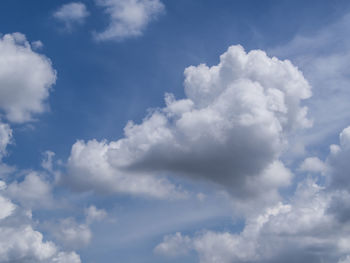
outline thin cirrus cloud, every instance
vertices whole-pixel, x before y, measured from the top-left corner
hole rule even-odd
[[[95,0],[97,5],[104,9],[104,11],[109,17],[109,24],[106,29],[101,32],[96,32],[94,36],[96,40],[101,41],[111,40],[120,41],[129,38],[136,37],[142,35],[147,25],[152,21],[158,18],[158,16],[164,12],[165,8],[162,2],[158,0]]]
[[[64,24],[66,30],[70,31],[72,30],[74,26],[85,23],[86,18],[90,15],[84,3],[78,2],[73,2],[71,3],[65,4],[53,13],[53,17],[58,21]]]
[[[91,140],[87,142],[79,141],[73,145],[71,155],[68,161],[68,182],[73,188],[84,191],[91,190],[102,192],[108,191],[118,193],[141,194],[162,198],[170,196],[161,193],[169,193],[169,189],[176,189],[155,176],[174,175],[211,182],[229,191],[233,197],[243,200],[263,200],[267,202],[278,199],[278,188],[289,185],[293,174],[278,160],[288,141],[288,137],[297,130],[309,127],[312,123],[306,118],[307,110],[300,103],[311,96],[311,88],[300,71],[289,62],[268,57],[263,51],[257,50],[246,53],[241,46],[232,46],[221,56],[219,65],[209,67],[203,64],[189,67],[185,70],[185,88],[186,98],[177,100],[170,94],[166,94],[166,107],[155,110],[145,118],[141,124],[128,123],[124,130],[124,138],[111,142]]]

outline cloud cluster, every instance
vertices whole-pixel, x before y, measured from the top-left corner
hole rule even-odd
[[[310,86],[300,71],[289,62],[268,57],[263,51],[257,50],[246,53],[241,46],[232,46],[221,56],[219,65],[209,67],[203,64],[196,67],[192,66],[185,70],[185,88],[186,98],[177,100],[170,94],[165,95],[166,107],[153,110],[140,124],[128,123],[125,128],[125,137],[119,140],[110,142],[93,140],[86,142],[79,141],[73,145],[68,164],[69,179],[72,185],[83,190],[89,190],[137,193],[145,193],[162,198],[166,192],[174,192],[169,184],[153,179],[160,175],[176,175],[213,182],[226,188],[234,196],[241,199],[252,199],[256,197],[274,199],[278,194],[276,190],[280,187],[288,185],[292,176],[290,172],[278,159],[287,144],[288,136],[298,129],[312,125],[306,117],[307,109],[301,106],[301,101],[311,96]]]
[[[13,171],[3,163],[2,157],[6,154],[6,148],[12,141],[12,131],[9,124],[3,122],[23,123],[32,120],[35,114],[42,113],[47,109],[45,102],[52,86],[56,80],[56,72],[52,67],[51,62],[48,58],[34,51],[24,35],[19,33],[14,33],[0,36],[0,167],[7,173]],[[8,185],[0,179],[0,262],[27,262],[50,263],[81,263],[80,257],[73,251],[62,251],[58,245],[50,241],[45,241],[43,234],[34,229],[35,222],[32,218],[31,209],[51,205],[51,185],[39,173],[31,172],[21,182],[13,181]]]
[[[248,215],[245,220],[245,225],[242,231],[238,233],[206,231],[199,232],[192,237],[179,233],[165,236],[162,242],[155,247],[154,252],[160,255],[171,257],[180,256],[194,251],[198,254],[201,263],[208,263],[219,262],[223,263],[238,262],[318,262],[348,262],[350,255],[350,206],[348,201],[350,197],[349,181],[348,177],[349,166],[348,162],[350,155],[350,126],[341,132],[339,137],[340,145],[331,145],[330,152],[325,163],[316,157],[308,158],[302,163],[300,170],[310,172],[310,176],[298,183],[297,189],[292,197],[282,203],[268,207],[261,213]],[[317,182],[318,178],[317,173],[326,178],[325,183]]]
[[[50,90],[56,79],[56,73],[51,64],[51,61],[46,57],[33,51],[30,44],[24,35],[19,33],[12,33],[0,37],[0,111],[7,120],[14,122],[21,123],[32,120],[34,114],[42,113],[47,109],[45,102],[49,95]]]
[[[44,241],[43,234],[33,229],[32,222],[31,213],[19,206],[14,204],[11,200],[6,197],[7,193],[6,184],[2,181],[0,181],[1,188],[0,193],[0,262],[27,262],[50,263],[56,262],[61,263],[80,263],[80,257],[74,252],[67,252],[61,251],[57,245],[49,241]]]
[[[180,255],[184,252],[188,253],[193,250],[197,252],[201,263],[261,262],[336,262],[347,257],[350,252],[349,239],[349,225],[339,221],[333,214],[329,212],[329,207],[334,197],[341,195],[341,193],[329,192],[312,180],[308,179],[300,183],[293,198],[289,204],[280,203],[267,209],[263,213],[246,219],[246,224],[241,233],[202,231],[192,237],[180,234],[166,236],[163,241],[154,249],[157,254],[169,256]]]
[[[127,38],[139,36],[142,34],[146,27],[151,21],[156,19],[165,10],[164,6],[160,0],[96,0],[96,4],[104,9],[110,20],[107,28],[102,32],[96,33],[95,36],[97,40],[115,40],[119,41]]]

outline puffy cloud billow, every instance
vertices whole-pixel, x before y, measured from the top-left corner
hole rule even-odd
[[[185,88],[186,98],[176,100],[172,94],[165,95],[166,107],[154,110],[138,125],[130,121],[125,128],[125,138],[110,142],[93,140],[87,142],[79,141],[73,145],[68,164],[69,179],[72,185],[81,190],[107,190],[116,192],[147,193],[152,196],[163,197],[162,192],[172,190],[168,183],[156,181],[157,176],[170,174],[209,181],[225,187],[233,196],[243,199],[248,199],[256,197],[275,198],[279,187],[289,185],[292,174],[278,159],[288,142],[288,136],[298,129],[309,127],[312,122],[306,118],[307,109],[301,105],[302,100],[311,97],[311,88],[301,72],[287,60],[282,61],[274,57],[270,58],[263,51],[255,50],[246,53],[241,46],[232,46],[220,58],[220,64],[210,67],[204,64],[188,67],[185,71]],[[151,189],[156,182],[156,190]]]
[[[280,203],[266,209],[263,213],[247,218],[244,229],[239,233],[219,232],[204,230],[192,236],[183,235],[179,233],[165,236],[162,242],[155,247],[154,253],[168,257],[174,257],[195,251],[198,255],[201,263],[263,262],[294,262],[345,262],[350,252],[349,239],[349,225],[337,219],[329,210],[333,199],[343,195],[338,192],[329,192],[313,180],[307,179],[299,183],[295,194],[289,203],[284,204]]]

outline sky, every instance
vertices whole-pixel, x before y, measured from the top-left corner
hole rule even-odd
[[[175,263],[278,263],[350,263],[350,71],[350,2],[343,0],[325,1],[249,0],[86,0],[76,1],[2,0],[0,4],[0,263]]]

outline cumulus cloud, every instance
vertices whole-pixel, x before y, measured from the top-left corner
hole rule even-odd
[[[94,140],[87,142],[78,141],[73,147],[68,163],[69,180],[71,184],[84,190],[112,191],[117,192],[142,193],[146,192],[160,196],[172,189],[170,185],[156,179],[158,175],[171,174],[209,181],[225,187],[236,197],[246,199],[257,197],[266,198],[278,196],[276,189],[289,183],[292,175],[278,159],[287,144],[288,136],[298,129],[308,127],[312,124],[306,117],[307,109],[301,105],[301,101],[311,96],[310,86],[300,71],[287,60],[283,61],[269,57],[262,51],[256,50],[246,53],[241,46],[232,46],[221,56],[219,65],[209,67],[203,64],[185,69],[185,88],[186,98],[177,100],[170,93],[165,96],[166,107],[153,110],[139,125],[129,121],[124,130],[126,136],[120,140],[109,142],[98,142]]]
[[[193,250],[197,252],[201,263],[261,262],[335,262],[345,260],[350,251],[349,240],[349,225],[339,221],[328,211],[332,198],[340,193],[330,192],[316,183],[312,180],[308,179],[299,183],[295,194],[290,203],[286,204],[280,203],[272,207],[267,208],[264,212],[247,218],[243,230],[239,233],[202,231],[191,237],[182,235],[178,233],[172,236],[166,236],[162,242],[154,249],[157,253],[175,256],[178,246],[181,252]]]
[[[349,175],[350,165],[349,161],[350,155],[350,127],[346,127],[339,135],[340,143],[339,145],[334,144],[330,146],[330,153],[327,159],[327,163],[329,167],[329,173],[331,174],[330,179],[330,183],[332,187],[339,189],[343,189],[350,190],[349,186],[350,180]]]
[[[37,48],[40,42],[29,44],[24,35],[19,33],[2,35],[0,39],[0,156],[0,175],[8,179],[8,175],[16,170],[2,163],[2,158],[6,153],[6,148],[12,141],[12,131],[9,125],[2,122],[6,120],[10,122],[22,123],[33,120],[35,114],[42,113],[47,109],[45,102],[52,86],[56,80],[56,74],[48,58],[33,51],[32,47]],[[26,262],[49,263],[55,262],[60,263],[81,263],[80,257],[73,251],[63,251],[55,243],[46,240],[41,232],[35,230],[35,222],[32,218],[32,209],[52,204],[51,185],[40,173],[31,172],[21,181],[13,181],[8,185],[0,179],[0,262]]]
[[[187,195],[167,180],[163,178],[157,178],[148,174],[134,175],[131,173],[126,173],[117,169],[111,165],[108,159],[108,150],[116,143],[112,142],[109,144],[104,141],[100,142],[93,140],[86,143],[82,141],[79,141],[74,144],[68,162],[68,177],[63,178],[64,182],[69,183],[75,190],[84,191],[93,190],[99,193],[124,193],[147,196],[158,198],[167,198],[172,199],[183,198]]]
[[[67,30],[71,30],[73,27],[75,25],[84,23],[86,18],[90,15],[84,3],[78,2],[73,2],[66,4],[62,5],[59,9],[54,12],[53,17],[64,24]]]
[[[326,167],[325,163],[321,161],[318,157],[308,157],[310,158],[306,158],[302,163],[299,168],[302,171],[317,173],[322,173],[326,171]]]
[[[56,74],[54,69],[52,68],[51,61],[46,57],[33,51],[30,44],[22,33],[12,33],[0,37],[0,110],[7,119],[12,122],[22,123],[32,119],[34,114],[42,113],[47,109],[45,102],[49,95],[50,90],[56,79]]]
[[[61,251],[56,244],[50,241],[44,241],[43,234],[33,229],[32,223],[31,212],[13,204],[12,200],[6,198],[5,196],[7,185],[2,181],[0,181],[1,188],[0,189],[0,262],[27,262],[50,263],[55,262],[76,263],[80,263],[80,257],[74,252],[69,252]]]
[[[110,19],[108,27],[102,32],[94,34],[97,40],[115,40],[119,41],[127,38],[140,36],[151,21],[156,19],[165,10],[164,6],[160,0],[95,0],[97,5],[104,8],[106,14],[108,14]]]
[[[175,235],[171,235],[165,236],[163,242],[156,246],[154,250],[154,252],[161,255],[170,256],[174,256],[185,255],[189,253],[189,252],[192,248],[192,241],[190,237],[182,235],[181,233],[177,232]]]
[[[91,241],[92,235],[91,231],[88,225],[83,223],[81,225],[72,218],[61,219],[57,224],[52,222],[47,225],[48,230],[52,233],[56,240],[66,248],[75,249],[85,246]]]
[[[24,207],[32,209],[33,208],[44,207],[48,208],[53,205],[53,198],[51,193],[52,189],[52,185],[36,172],[32,172],[25,176],[24,181],[18,182],[17,181],[10,183],[5,193],[12,199],[20,203]]]

